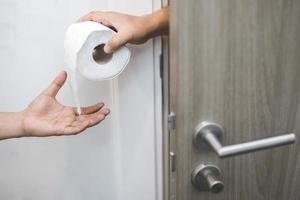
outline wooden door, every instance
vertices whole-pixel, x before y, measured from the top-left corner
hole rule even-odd
[[[175,0],[171,0],[170,58],[170,108],[176,115],[175,125],[176,167],[176,200],[300,200],[300,143],[221,159],[215,153],[211,148],[196,147],[192,141],[195,126],[200,122],[208,120],[216,122],[223,126],[226,133],[221,141],[225,145],[235,144],[293,132],[299,139],[300,123],[300,0]],[[191,174],[194,168],[205,162],[213,163],[221,169],[223,174],[224,189],[221,193],[214,194],[208,191],[199,191],[191,184]]]

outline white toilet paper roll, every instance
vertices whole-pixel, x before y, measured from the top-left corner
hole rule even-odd
[[[130,58],[130,51],[125,45],[116,51],[112,54],[104,54],[103,48],[106,42],[108,42],[115,33],[115,32],[107,27],[95,22],[88,21],[86,22],[72,24],[68,29],[65,36],[64,47],[65,45],[65,53],[66,65],[68,69],[74,72],[77,70],[87,79],[100,81],[101,80],[111,79],[119,75],[124,69],[128,63]]]

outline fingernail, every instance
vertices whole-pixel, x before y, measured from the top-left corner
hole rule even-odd
[[[104,48],[104,52],[108,54],[112,53],[112,50],[110,46],[109,45],[105,45]]]
[[[105,115],[101,114],[99,116],[100,121],[101,119],[102,121],[105,117]]]
[[[103,110],[103,113],[107,115],[108,114],[110,113],[110,110],[106,108]]]

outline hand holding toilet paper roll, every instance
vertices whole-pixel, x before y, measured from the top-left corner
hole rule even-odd
[[[103,49],[105,43],[109,41],[115,32],[107,27],[95,22],[88,21],[84,22],[73,24],[69,27],[66,33],[64,42],[65,52],[66,65],[68,69],[75,73],[77,70],[81,74],[87,79],[99,81],[113,78],[119,75],[124,69],[128,63],[130,58],[130,52],[128,48],[124,46],[112,54],[106,54]]]

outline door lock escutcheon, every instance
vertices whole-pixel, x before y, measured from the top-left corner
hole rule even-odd
[[[213,122],[205,121],[196,126],[194,137],[193,139],[196,146],[203,146],[204,143],[209,145],[216,153],[220,158],[226,157],[233,156],[245,153],[250,152],[281,146],[290,144],[295,143],[296,137],[294,133],[291,133],[257,140],[228,146],[223,146],[220,142],[220,140],[224,134],[224,129],[218,124]]]
[[[192,173],[192,183],[194,187],[201,191],[209,191],[213,193],[218,193],[222,191],[224,187],[224,185],[222,179],[222,174],[220,169],[216,166],[212,164],[208,164],[204,163],[196,167]]]

